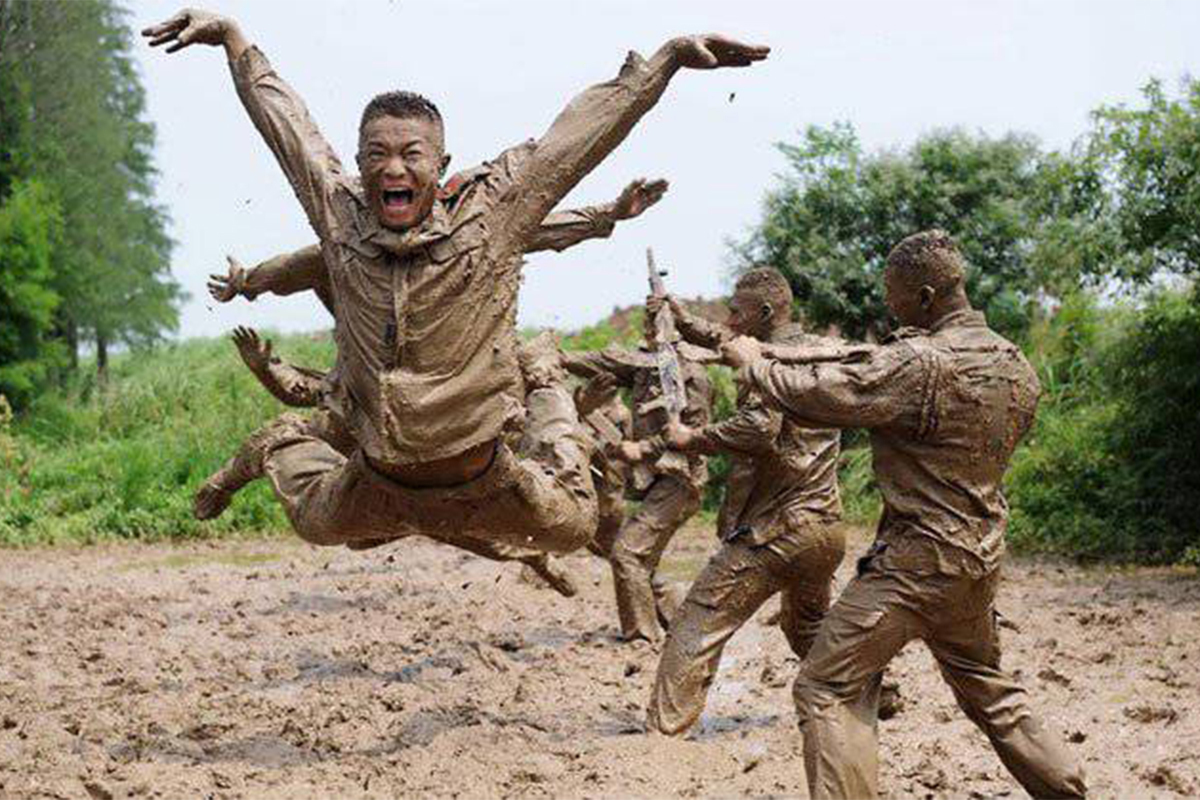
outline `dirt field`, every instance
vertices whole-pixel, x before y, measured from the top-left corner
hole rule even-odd
[[[652,649],[617,644],[608,569],[591,557],[568,558],[584,588],[570,601],[536,585],[516,567],[495,565],[431,544],[409,541],[365,553],[315,549],[289,539],[173,547],[141,546],[0,552],[0,797],[122,798],[143,797],[713,796],[806,794],[789,689],[795,666],[779,633],[756,619],[730,645],[701,728],[683,742],[642,735],[642,709],[656,665]],[[1021,629],[1006,631],[1006,663],[1020,673],[1045,717],[1085,761],[1096,797],[1196,795],[1200,785],[1200,579],[1176,573],[1091,571],[1018,562],[1010,567],[999,607]],[[893,668],[907,706],[881,727],[884,786],[890,797],[1021,796],[980,735],[958,712],[922,646],[913,644]],[[697,528],[668,554],[665,572],[682,580],[698,569],[710,544],[708,531]]]

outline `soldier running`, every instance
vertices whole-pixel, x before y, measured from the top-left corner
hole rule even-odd
[[[769,598],[782,591],[780,625],[794,653],[803,659],[830,604],[831,580],[845,553],[844,534],[836,524],[842,514],[836,477],[841,438],[839,430],[802,425],[767,407],[748,384],[739,383],[737,412],[725,421],[699,428],[672,425],[667,432],[668,444],[686,453],[728,453],[732,461],[716,529],[722,544],[693,583],[667,634],[647,712],[649,728],[667,734],[683,734],[699,719],[726,643]],[[730,302],[728,328],[691,315],[670,297],[677,329],[687,342],[714,349],[739,334],[783,346],[830,346],[831,342],[808,334],[791,321],[792,291],[784,275],[773,269],[753,269],[739,278]],[[650,312],[663,301],[653,297],[646,300]]]
[[[646,350],[630,350],[612,346],[601,351],[563,354],[563,365],[568,372],[588,380],[607,375],[631,392],[633,438],[616,448],[616,456],[633,466],[631,495],[642,502],[639,509],[620,526],[608,554],[612,570],[621,633],[624,640],[660,641],[664,626],[675,606],[665,584],[655,575],[662,554],[676,532],[700,508],[708,470],[702,455],[692,454],[682,471],[658,471],[655,467],[666,446],[664,436],[667,420],[655,358]],[[711,385],[703,366],[684,360],[682,368],[687,405],[681,414],[688,425],[699,427],[708,423],[712,399]]]
[[[904,326],[884,345],[866,348],[860,360],[791,366],[762,357],[759,342],[743,336],[724,346],[727,360],[756,393],[799,425],[869,428],[876,477],[885,504],[875,543],[821,625],[795,686],[811,798],[875,798],[878,790],[877,704],[883,669],[908,641],[919,638],[928,645],[963,712],[986,734],[1006,767],[1033,797],[1083,797],[1086,792],[1080,765],[1029,711],[1025,690],[1002,668],[994,602],[1005,545],[1007,506],[1001,484],[1013,451],[1034,420],[1040,389],[1035,373],[1017,347],[988,328],[983,314],[972,309],[965,293],[965,261],[949,235],[935,229],[905,238],[890,252],[884,277],[887,305]]]

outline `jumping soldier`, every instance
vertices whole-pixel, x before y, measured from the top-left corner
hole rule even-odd
[[[568,552],[590,539],[598,522],[587,435],[581,430],[554,348],[526,349],[519,366],[515,321],[522,257],[543,217],[616,147],[659,98],[678,69],[750,65],[770,52],[716,35],[672,39],[648,61],[631,53],[619,76],[576,97],[540,139],[509,149],[480,169],[452,206],[438,199],[438,182],[448,163],[440,114],[428,100],[382,95],[368,104],[361,119],[358,161],[362,184],[348,177],[301,101],[230,18],[187,9],[142,33],[173,52],[197,43],[224,47],[242,105],[279,161],[320,241],[337,316],[338,378],[330,404],[345,422],[358,448],[349,458],[296,424],[275,424],[254,435],[238,457],[246,474],[268,476],[298,535],[315,544],[336,545],[455,528],[465,533],[549,551]]]

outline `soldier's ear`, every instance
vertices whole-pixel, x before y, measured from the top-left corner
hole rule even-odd
[[[439,177],[444,177],[453,156],[447,153],[442,156],[439,169]]]
[[[928,311],[932,306],[936,296],[936,292],[934,288],[928,285],[922,285],[919,290],[918,297],[919,303],[922,309]]]
[[[760,322],[769,322],[772,318],[774,313],[774,309],[770,302],[764,301],[760,307]]]

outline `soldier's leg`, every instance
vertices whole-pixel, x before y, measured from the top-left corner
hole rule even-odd
[[[709,688],[717,672],[723,648],[736,631],[781,587],[778,571],[772,568],[779,555],[766,547],[751,547],[734,542],[723,545],[701,571],[674,617],[664,643],[647,712],[647,724],[650,729],[673,735],[685,732],[701,717]]]
[[[588,545],[590,551],[606,559],[610,558],[613,543],[625,519],[624,481],[613,481],[609,476],[599,477],[593,476],[598,502],[598,523],[596,531]]]
[[[326,439],[313,435],[313,428],[297,415],[285,414],[250,438],[254,446],[245,448],[239,455],[249,461],[258,460],[258,468],[271,484],[297,534],[310,543],[328,546],[392,539],[422,533],[410,524],[402,510],[394,504],[388,491],[389,481],[368,468],[360,451],[348,457],[333,447]]]
[[[322,440],[348,457],[354,446],[348,432],[325,411],[318,411],[305,419],[294,413],[285,414],[253,433],[235,455],[201,485],[194,498],[194,516],[201,521],[219,517],[228,506],[236,492],[254,480],[263,477],[263,458],[267,444],[261,439],[286,428],[301,427],[305,435]]]
[[[994,612],[989,596],[983,604],[984,612],[973,618],[940,625],[926,640],[963,711],[988,737],[1003,763],[1029,794],[1039,798],[1083,798],[1086,793],[1082,770],[1077,761],[1030,712],[1025,691],[1010,675],[1000,669],[1000,648]]]
[[[845,551],[845,534],[837,525],[814,525],[805,529],[802,535],[809,545],[788,562],[779,614],[779,624],[793,652],[803,660],[808,653],[830,604],[834,574],[843,559]]]
[[[661,476],[653,483],[640,508],[623,525],[613,544],[611,560],[619,619],[623,637],[627,639],[641,638],[658,642],[662,634],[652,579],[662,554],[674,533],[700,506],[700,492],[684,478]]]
[[[907,576],[868,570],[850,583],[824,618],[794,686],[810,797],[816,800],[827,798],[875,798],[878,780],[877,704],[883,669],[904,644],[923,633],[920,619],[913,609],[920,590]]]
[[[545,334],[523,345],[519,355],[527,389],[524,431],[516,450],[518,468],[521,472],[518,488],[525,503],[521,520],[512,521],[524,532],[524,543],[531,548],[554,552],[567,552],[585,545],[595,533],[598,515],[596,495],[590,469],[593,442],[581,426],[553,338]]]

